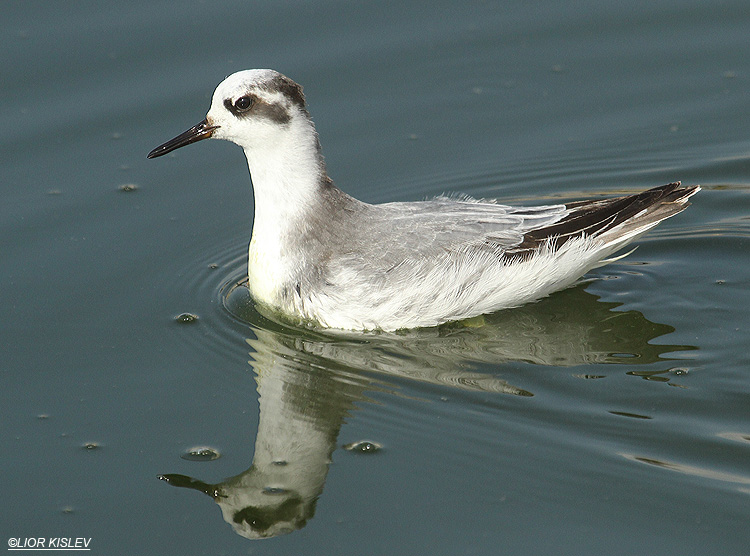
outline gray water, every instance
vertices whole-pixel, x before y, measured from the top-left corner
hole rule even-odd
[[[3,494],[0,531],[8,545],[34,538],[85,538],[92,554],[572,554],[745,554],[750,541],[750,359],[748,355],[750,210],[750,11],[745,0],[645,2],[316,2],[6,2],[1,9],[0,303]],[[202,142],[158,160],[145,160],[147,151],[204,118],[214,86],[232,71],[271,66],[303,84],[332,178],[345,191],[368,202],[421,199],[450,191],[527,205],[628,193],[677,180],[704,186],[689,209],[651,232],[628,258],[591,273],[583,283],[533,305],[445,327],[394,334],[341,335],[295,328],[257,310],[241,284],[252,223],[252,194],[242,151],[226,142]]]

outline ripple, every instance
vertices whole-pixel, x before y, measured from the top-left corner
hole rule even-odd
[[[182,312],[171,319],[182,326],[171,328],[167,333],[184,335],[189,334],[189,343],[207,352],[224,356],[237,352],[237,347],[243,345],[248,332],[246,326],[236,327],[236,320],[230,316],[224,308],[224,300],[226,292],[243,279],[246,273],[246,258],[245,249],[240,243],[229,246],[211,246],[201,249],[199,256],[191,260],[187,265],[173,273],[177,278],[169,287],[179,292],[179,298],[191,300],[190,305],[181,307]]]
[[[710,468],[684,464],[672,461],[667,461],[633,454],[621,453],[620,455],[629,460],[681,473],[687,475],[710,479],[718,481],[750,485],[750,476],[715,470]],[[747,489],[741,488],[737,490],[747,493]]]
[[[616,411],[609,411],[609,413],[614,415],[619,416],[630,418],[648,420],[653,419],[653,417],[645,415],[638,414],[630,412]]]
[[[719,437],[737,442],[750,443],[750,433],[732,432],[725,432],[717,434]]]
[[[674,367],[664,370],[639,370],[629,371],[625,374],[632,376],[636,376],[648,381],[657,382],[668,383],[672,386],[679,386],[684,388],[684,386],[678,385],[671,383],[673,377],[668,375],[674,375],[682,377],[686,376],[690,371],[684,367]]]

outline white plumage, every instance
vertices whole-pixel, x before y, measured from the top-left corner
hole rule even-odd
[[[681,188],[678,182],[626,197],[537,207],[511,207],[488,201],[440,197],[429,201],[372,205],[356,200],[335,187],[327,174],[317,135],[299,85],[273,70],[248,70],[232,74],[216,88],[206,120],[151,152],[149,158],[160,156],[182,146],[209,137],[229,140],[244,148],[253,184],[256,213],[249,250],[248,283],[253,296],[260,302],[286,314],[332,328],[389,330],[433,326],[527,303],[569,286],[591,269],[609,262],[608,258],[661,221],[683,210],[699,186]]]

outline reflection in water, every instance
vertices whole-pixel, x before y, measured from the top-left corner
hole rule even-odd
[[[695,348],[689,346],[653,345],[650,340],[673,331],[671,326],[653,323],[636,311],[614,312],[618,304],[601,302],[581,287],[558,294],[540,303],[486,317],[430,329],[404,331],[400,333],[325,333],[284,325],[259,315],[242,287],[234,287],[225,298],[227,308],[236,317],[249,324],[255,338],[249,340],[259,396],[260,416],[252,464],[248,470],[214,485],[181,475],[165,475],[160,477],[173,485],[195,489],[210,495],[221,508],[224,518],[238,534],[251,539],[272,537],[299,529],[313,516],[317,499],[322,492],[339,430],[354,402],[364,399],[364,392],[382,387],[372,373],[471,390],[528,396],[533,394],[485,372],[471,370],[471,363],[500,363],[515,361],[561,366],[597,363],[650,363],[661,360],[664,353]]]
[[[277,536],[303,527],[314,514],[316,500],[322,492],[338,433],[347,411],[354,401],[361,399],[363,390],[371,385],[369,380],[344,372],[330,372],[305,353],[297,351],[292,338],[258,328],[258,340],[247,340],[256,352],[252,354],[259,396],[260,416],[253,460],[249,469],[218,484],[209,484],[179,475],[166,475],[162,477],[172,485],[193,488],[212,496],[221,509],[225,520],[241,535],[251,539]]]

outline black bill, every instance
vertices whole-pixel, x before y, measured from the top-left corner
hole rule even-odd
[[[153,149],[147,156],[150,159],[164,155],[176,149],[195,142],[211,137],[213,131],[220,126],[215,126],[209,125],[206,119],[176,137]]]

